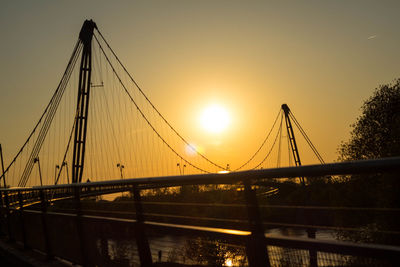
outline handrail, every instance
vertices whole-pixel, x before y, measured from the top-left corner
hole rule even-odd
[[[56,185],[39,186],[19,188],[1,188],[0,191],[15,191],[38,190],[64,189],[67,188],[85,188],[113,186],[146,185],[153,185],[159,187],[201,184],[229,184],[251,180],[256,180],[272,178],[286,178],[305,177],[309,178],[330,175],[344,175],[379,172],[398,171],[400,170],[400,157],[391,157],[378,159],[351,161],[346,162],[309,165],[305,165],[297,167],[288,167],[253,170],[234,172],[221,174],[217,173],[211,174],[204,174],[156,177],[134,178],[125,178],[121,180],[100,181],[96,182]]]
[[[201,236],[211,236],[225,240],[240,241],[246,249],[246,255],[249,266],[270,266],[275,260],[266,251],[273,247],[292,248],[303,253],[304,259],[309,262],[310,266],[318,266],[318,260],[326,256],[316,252],[344,255],[353,255],[367,260],[371,258],[395,263],[400,257],[400,248],[396,247],[324,241],[315,240],[315,229],[326,229],[326,226],[317,225],[310,221],[299,224],[265,221],[261,216],[261,208],[292,208],[307,209],[301,216],[307,216],[310,210],[322,209],[327,207],[306,206],[302,205],[291,207],[284,205],[259,205],[256,192],[252,186],[265,179],[306,177],[309,181],[315,178],[326,176],[391,172],[400,170],[400,157],[313,165],[234,172],[225,174],[206,174],[179,176],[140,178],[60,185],[41,186],[24,188],[0,188],[1,206],[0,212],[4,214],[6,220],[2,223],[3,228],[7,230],[7,236],[10,241],[21,239],[16,233],[18,227],[22,234],[22,241],[25,247],[29,246],[28,238],[35,229],[29,228],[25,222],[25,215],[36,216],[43,234],[41,241],[44,247],[37,244],[33,247],[46,253],[48,258],[55,256],[72,257],[54,250],[56,240],[64,238],[54,234],[55,226],[50,224],[50,218],[56,218],[59,222],[62,216],[68,216],[74,219],[69,222],[75,225],[64,229],[77,238],[74,249],[79,255],[72,259],[76,263],[85,265],[88,261],[86,250],[88,246],[84,231],[91,222],[109,225],[114,224],[127,223],[135,234],[135,238],[141,266],[149,266],[152,261],[151,252],[146,232],[147,227],[178,235],[184,235],[190,233]],[[225,218],[183,216],[179,214],[166,214],[154,212],[144,212],[143,205],[140,194],[142,190],[161,187],[210,184],[239,184],[243,185],[245,209],[247,220],[237,220]],[[127,218],[117,218],[100,216],[99,212],[91,214],[82,209],[81,199],[88,196],[119,192],[130,191],[134,197],[133,202],[135,219]],[[265,227],[270,225],[306,228],[309,239],[294,239],[282,237],[265,236]],[[63,199],[71,199],[74,213],[63,213],[62,209],[50,210],[50,202]],[[197,226],[185,224],[175,224],[183,218],[193,220],[211,220],[215,222],[211,228],[209,223],[201,224]],[[39,204],[40,210],[32,210],[26,207],[33,203]],[[354,207],[329,207],[329,210],[339,209],[354,210]],[[13,222],[17,216],[22,224],[16,226]],[[384,211],[396,211],[400,210],[388,208]],[[158,221],[157,216],[163,216],[162,220]],[[238,229],[224,229],[228,227],[233,227]],[[168,218],[178,219],[172,222]],[[247,225],[242,229],[242,222]],[[224,228],[214,228],[218,225]],[[240,223],[240,225],[232,224],[228,223]],[[227,207],[231,205],[221,205]]]

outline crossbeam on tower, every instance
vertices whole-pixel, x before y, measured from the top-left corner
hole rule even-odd
[[[89,101],[91,81],[92,50],[91,46],[94,28],[98,29],[96,25],[92,20],[86,20],[83,25],[79,35],[79,38],[83,45],[79,76],[78,93],[77,106],[75,122],[74,147],[73,155],[72,178],[72,182],[77,183],[82,181],[83,170],[84,166],[86,137],[87,130],[88,114]]]

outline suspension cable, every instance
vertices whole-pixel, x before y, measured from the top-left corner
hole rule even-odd
[[[201,153],[192,145],[180,134],[178,132],[165,118],[160,112],[154,105],[143,91],[136,81],[135,81],[131,75],[127,70],[111,47],[102,34],[97,28],[96,30],[102,39],[110,50],[113,55],[121,66],[142,95],[150,105],[160,117],[177,136],[189,147],[194,151],[201,157],[211,164],[218,168],[225,170],[227,170],[227,168],[222,166],[221,165],[214,162]],[[97,40],[98,44],[100,45],[99,41]],[[102,48],[103,52],[104,54],[104,50]]]
[[[322,157],[306,133],[303,129],[300,124],[296,119],[292,112],[290,110],[289,115],[295,123],[298,128],[305,139],[320,162],[322,164],[324,164],[325,163]]]
[[[273,143],[269,151],[262,161],[256,166],[252,169],[256,169],[264,163],[265,161],[270,155],[275,145],[278,138],[278,135],[279,137],[282,130],[282,126],[283,114],[281,116],[280,125],[279,129],[276,135]]]
[[[69,138],[67,145],[66,150],[63,157],[62,163],[60,165],[60,169],[58,173],[57,178],[55,182],[55,185],[57,185],[63,168],[64,167],[64,163],[66,159],[67,154],[69,150],[70,145],[74,131],[75,126],[75,122],[77,119],[77,117],[78,113],[76,112],[75,118],[72,127]]]
[[[29,142],[39,126],[41,124],[42,120],[47,113],[53,101],[56,97],[57,96],[57,92],[59,89],[61,85],[63,80],[61,80],[60,83],[57,88],[52,97],[38,121],[25,142],[17,153],[4,172],[0,177],[0,179],[8,172],[12,165],[13,165],[24,149]],[[77,41],[77,42],[72,53],[70,60],[66,69],[64,73],[63,77],[65,76],[67,72],[75,54],[78,49],[79,45],[79,41]]]
[[[278,119],[280,114],[281,114],[282,110],[280,109],[270,130],[266,137],[255,153],[251,156],[249,160],[248,160],[243,164],[239,167],[233,170],[233,171],[237,171],[241,169],[250,163],[256,156],[265,144],[273,130]]]
[[[182,156],[173,148],[167,142],[160,134],[151,123],[149,120],[140,108],[127,89],[125,85],[120,77],[117,73],[113,65],[112,65],[110,60],[103,49],[103,48],[95,35],[92,35],[96,38],[95,39],[103,53],[108,63],[112,69],[115,75],[119,81],[125,92],[138,111],[149,126],[152,130],[162,141],[173,153],[186,163],[196,169],[203,172],[208,173],[212,173],[199,167],[193,164]]]
[[[66,86],[68,83],[82,46],[80,40],[78,40],[67,66],[67,67],[59,84],[49,104],[50,109],[46,116],[43,124],[40,130],[39,135],[35,143],[33,148],[18,185],[19,186],[25,187],[29,179],[32,170],[34,165],[34,158],[36,158],[39,153],[51,124],[65,90]]]

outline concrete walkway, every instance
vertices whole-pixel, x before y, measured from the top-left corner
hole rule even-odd
[[[72,266],[72,265],[60,261],[56,259],[50,260],[47,259],[45,254],[40,253],[39,251],[29,250],[24,250],[20,244],[8,242],[3,239],[0,239],[0,266],[21,266],[44,267],[61,267]]]

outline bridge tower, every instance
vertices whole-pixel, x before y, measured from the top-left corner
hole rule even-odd
[[[79,36],[80,41],[83,46],[80,67],[78,90],[77,108],[75,122],[74,145],[73,155],[72,178],[72,183],[77,183],[82,181],[84,162],[88,116],[89,98],[90,94],[91,78],[92,52],[92,48],[91,46],[94,28],[98,29],[96,25],[92,20],[86,20],[81,29]]]
[[[287,131],[289,141],[291,148],[291,149],[295,163],[296,166],[301,166],[301,162],[299,153],[294,133],[290,117],[290,112],[291,112],[287,104],[282,104],[282,109],[284,112]],[[300,177],[301,183],[303,184],[305,183],[304,178],[305,177]]]

